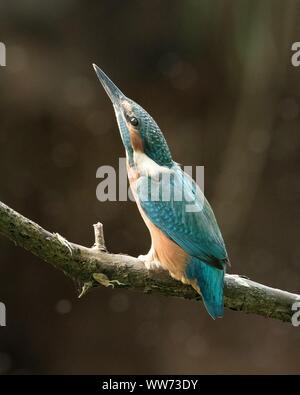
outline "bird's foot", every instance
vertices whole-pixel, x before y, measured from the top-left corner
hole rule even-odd
[[[155,270],[161,268],[161,266],[160,262],[156,259],[154,259],[152,252],[150,252],[146,255],[139,255],[138,258],[140,260],[143,262],[147,270]]]

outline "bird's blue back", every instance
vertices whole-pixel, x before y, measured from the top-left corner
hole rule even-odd
[[[145,176],[139,178],[137,186],[137,192],[141,206],[150,220],[155,225],[184,250],[189,256],[186,268],[186,274],[189,279],[196,279],[208,311],[213,318],[223,315],[223,290],[225,269],[228,258],[224,242],[213,212],[208,202],[192,178],[184,172],[175,162],[170,171],[169,178],[163,176],[159,179],[155,179]],[[183,191],[182,200],[176,200],[176,193],[181,187]],[[164,199],[163,190],[170,186],[170,193],[167,199]],[[153,202],[153,188],[160,190],[155,195],[157,200]]]

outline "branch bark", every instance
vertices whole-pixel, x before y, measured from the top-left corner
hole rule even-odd
[[[93,247],[89,248],[69,242],[57,233],[51,233],[32,221],[23,216],[4,204],[0,202],[0,233],[11,240],[17,245],[27,250],[58,269],[62,270],[66,276],[74,280],[80,290],[80,297],[90,289],[100,285],[108,287],[125,288],[141,291],[147,293],[158,293],[168,296],[174,296],[189,299],[201,300],[200,296],[191,288],[173,279],[164,271],[148,271],[142,262],[133,257],[125,255],[108,253],[105,247],[102,224],[94,224],[95,234],[95,243]],[[300,301],[300,295],[295,294],[263,285],[237,275],[231,275],[227,274],[225,278],[225,306],[230,309],[259,315],[284,321],[290,322],[293,314],[292,306],[296,301]]]

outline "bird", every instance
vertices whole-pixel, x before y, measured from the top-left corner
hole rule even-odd
[[[201,190],[193,179],[173,160],[169,147],[163,134],[158,125],[148,112],[135,102],[126,96],[97,65],[93,64],[96,74],[112,103],[122,141],[125,148],[127,172],[131,189],[140,213],[150,233],[151,239],[151,247],[148,253],[137,257],[145,263],[147,270],[154,270],[160,268],[167,270],[173,278],[191,286],[201,295],[206,310],[213,319],[220,318],[224,315],[224,278],[226,270],[230,263],[223,238],[212,208]]]

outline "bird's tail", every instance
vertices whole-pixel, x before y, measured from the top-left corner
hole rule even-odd
[[[202,295],[203,301],[207,311],[213,319],[223,316],[224,312],[224,280],[225,268],[221,270],[215,267],[209,265],[194,257],[193,256],[187,266],[186,273],[188,278],[195,281],[195,285],[194,288]]]

